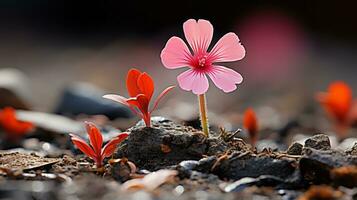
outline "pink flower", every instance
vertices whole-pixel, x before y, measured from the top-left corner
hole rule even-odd
[[[175,36],[170,38],[161,53],[161,59],[164,66],[169,69],[175,69],[185,67],[189,67],[190,69],[180,74],[177,78],[180,87],[185,90],[190,91],[191,89],[193,93],[198,95],[203,94],[208,90],[209,85],[208,80],[206,75],[208,75],[216,86],[225,92],[232,92],[237,88],[236,84],[240,84],[243,80],[242,76],[233,70],[215,63],[236,61],[242,59],[245,55],[245,49],[240,43],[238,36],[232,32],[228,33],[222,37],[209,52],[208,49],[212,39],[213,33],[213,26],[209,21],[201,19],[197,21],[193,19],[189,19],[183,24],[183,28],[186,39],[192,50],[192,52],[182,39]]]

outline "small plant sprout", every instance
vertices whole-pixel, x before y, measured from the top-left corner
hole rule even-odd
[[[127,88],[130,98],[126,98],[119,95],[112,94],[104,95],[103,97],[120,103],[128,107],[136,114],[143,119],[147,127],[151,127],[151,114],[157,107],[160,101],[168,92],[172,90],[176,86],[170,86],[165,89],[157,98],[154,103],[154,105],[150,110],[149,108],[150,102],[152,98],[154,91],[154,83],[152,78],[146,73],[140,71],[136,69],[132,69],[128,71],[126,83]]]
[[[72,134],[70,134],[73,144],[81,151],[90,158],[95,161],[96,166],[99,170],[103,165],[103,160],[107,157],[111,156],[114,152],[118,144],[122,142],[128,135],[128,133],[122,133],[117,136],[113,138],[102,148],[103,142],[103,140],[102,135],[98,129],[94,124],[89,122],[85,122],[87,133],[89,136],[90,145],[85,141],[81,138],[79,136]]]
[[[244,113],[243,125],[246,130],[247,130],[249,137],[250,142],[253,147],[255,147],[255,145],[258,139],[258,123],[256,115],[253,109],[252,108],[248,108]]]
[[[209,126],[207,116],[207,111],[205,94],[209,87],[208,76],[218,88],[227,93],[233,91],[237,88],[236,84],[240,84],[243,80],[242,76],[233,70],[216,63],[241,60],[245,55],[245,50],[236,34],[232,32],[228,33],[221,38],[210,51],[208,50],[213,36],[213,26],[209,21],[201,19],[197,21],[193,19],[188,19],[183,25],[183,29],[185,37],[191,49],[186,44],[181,38],[174,36],[169,39],[161,53],[161,59],[164,66],[169,69],[175,69],[185,67],[189,67],[190,69],[180,74],[177,78],[180,87],[184,90],[191,91],[198,96],[199,102],[201,123],[202,129],[207,137],[209,133]]]
[[[21,121],[17,119],[16,114],[16,110],[11,107],[6,107],[0,111],[0,124],[3,129],[7,134],[8,139],[17,139],[22,137],[26,134],[30,132],[34,129],[34,125],[30,122]]]
[[[337,81],[330,84],[327,92],[319,92],[316,96],[317,101],[321,104],[324,109],[329,116],[335,123],[335,129],[337,134],[339,135],[340,139],[344,138],[347,130],[351,122],[351,116],[352,104],[353,100],[352,91],[349,85],[341,81]]]

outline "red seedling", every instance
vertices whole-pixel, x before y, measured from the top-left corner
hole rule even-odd
[[[327,92],[321,93],[321,92],[317,94],[317,99],[326,111],[329,116],[335,121],[335,125],[336,131],[342,139],[344,137],[347,129],[350,124],[353,98],[351,88],[345,83],[341,81],[337,81],[330,84]]]
[[[118,144],[122,142],[128,135],[128,133],[122,133],[117,136],[113,138],[102,148],[103,143],[103,139],[101,134],[97,127],[92,123],[88,122],[85,122],[87,131],[88,136],[89,134],[90,145],[86,144],[88,143],[78,136],[73,134],[70,134],[72,142],[76,147],[93,160],[94,160],[97,167],[97,168],[101,168],[102,167],[104,158],[111,156],[114,152]]]
[[[252,108],[249,108],[245,111],[244,116],[243,125],[244,127],[247,131],[249,135],[250,142],[253,147],[255,147],[256,141],[257,143],[258,135],[258,124],[257,120],[256,115]]]
[[[143,119],[147,127],[151,127],[151,114],[157,107],[159,102],[162,98],[164,96],[171,90],[176,86],[171,86],[166,88],[157,98],[154,103],[153,108],[149,110],[149,105],[153,95],[154,91],[154,83],[152,78],[148,74],[144,72],[140,72],[140,71],[136,69],[132,69],[128,71],[126,83],[127,88],[130,98],[126,98],[119,95],[111,94],[103,96],[103,97],[120,103],[130,108],[132,111]]]
[[[8,138],[13,139],[21,138],[22,137],[26,134],[30,132],[34,129],[34,125],[31,123],[18,120],[16,116],[16,111],[11,107],[5,107],[4,109],[0,111],[0,124],[1,126],[7,134]]]

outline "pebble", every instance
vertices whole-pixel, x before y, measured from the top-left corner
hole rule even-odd
[[[328,136],[323,134],[319,134],[311,137],[306,140],[305,143],[304,147],[307,147],[312,148],[318,150],[330,150],[331,148],[330,140]]]

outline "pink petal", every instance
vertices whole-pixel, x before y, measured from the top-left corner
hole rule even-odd
[[[166,44],[164,48],[161,53],[161,60],[164,66],[169,69],[174,69],[183,67],[188,66],[189,61],[192,56],[187,46],[181,38],[177,37],[171,37]]]
[[[177,78],[179,85],[182,89],[188,91],[192,90],[193,93],[198,95],[207,92],[209,85],[208,80],[205,74],[200,72],[198,72],[192,69],[190,69],[180,74]]]
[[[208,73],[209,76],[212,80],[215,85],[220,89],[227,93],[230,92],[234,91],[237,87],[236,84],[240,84],[243,80],[242,76],[240,74],[233,70],[222,66],[213,65],[212,68],[211,72]]]
[[[225,62],[236,61],[242,59],[245,55],[245,50],[238,37],[235,33],[230,32],[223,36],[216,44],[212,49],[210,53],[210,55],[212,58],[213,62]]]
[[[184,32],[186,39],[195,53],[199,53],[206,52],[211,42],[213,34],[213,27],[211,23],[209,21],[200,19],[196,22],[196,20],[192,19],[188,19],[183,25]]]

